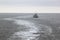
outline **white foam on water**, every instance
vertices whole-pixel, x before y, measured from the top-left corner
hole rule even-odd
[[[35,24],[31,22],[24,20],[15,20],[15,23],[19,25],[23,25],[27,27],[28,27],[32,28],[29,30],[34,30],[32,29],[37,30],[38,30]]]
[[[39,31],[38,28],[35,26],[35,24],[31,22],[25,20],[15,20],[15,23],[19,25],[23,25],[30,28],[29,30],[23,32],[23,31],[17,32],[14,34],[19,36],[19,35],[23,35],[19,37],[22,37],[23,39],[26,38],[26,40],[32,40],[35,39],[37,36],[40,36],[40,34],[38,34],[37,35],[32,33],[37,33]],[[20,34],[18,35],[18,34]]]
[[[36,38],[38,36],[40,36],[40,34],[34,34],[32,33],[37,33],[39,31],[35,24],[31,22],[24,20],[20,20],[9,18],[5,18],[5,20],[14,20],[14,23],[18,25],[24,25],[25,27],[29,27],[30,29],[26,31],[20,31],[16,32],[13,34],[11,35],[13,36],[9,36],[11,37],[7,39],[9,40],[13,40],[18,37],[19,37],[17,40],[21,40],[19,38],[22,38],[22,40],[32,40]],[[19,27],[18,26],[18,28],[19,28]]]
[[[44,32],[44,31],[38,31],[40,30],[37,25],[35,25],[35,23],[26,20],[17,20],[17,19],[12,19],[12,18],[5,18],[5,20],[13,20],[15,24],[17,24],[17,25],[24,25],[25,27],[29,27],[29,29],[27,31],[18,31],[18,32],[16,32],[14,34],[12,34],[12,36],[9,37],[8,40],[38,40],[38,36],[40,36],[40,34],[37,34],[38,32]],[[46,26],[47,27],[47,30],[46,30],[47,32],[49,31],[52,32],[51,28],[49,28],[48,26]],[[22,26],[18,27],[19,28]],[[47,31],[47,30],[49,30]]]

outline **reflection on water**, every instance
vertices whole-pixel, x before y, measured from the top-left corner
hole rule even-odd
[[[27,28],[29,28],[29,29],[25,31],[21,31],[15,32],[13,35],[12,33],[12,37],[11,35],[7,40],[38,40],[41,34],[39,33],[43,32],[42,33],[45,31],[39,31],[42,29],[40,28],[38,28],[36,24],[35,26],[35,23],[29,21],[23,20],[12,19],[10,19],[14,21],[14,23],[20,26],[20,25],[24,25],[26,29]],[[48,29],[48,30],[45,30],[48,31],[49,30],[50,32],[51,30],[52,29]],[[19,26],[18,29],[20,28]]]

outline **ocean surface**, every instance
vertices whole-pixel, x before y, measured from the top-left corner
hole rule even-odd
[[[45,29],[42,30],[42,27],[39,28],[38,25],[35,23],[27,20],[23,20],[23,19],[15,19],[15,17],[14,18],[4,18],[4,20],[8,20],[8,21],[15,21],[13,23],[19,25],[18,30],[20,28],[21,29],[21,27],[22,27],[22,30],[18,31],[12,34],[12,36],[9,37],[8,40],[38,40],[40,36],[40,33],[45,33],[49,35],[52,33],[52,29],[50,27],[46,26]],[[16,18],[27,18],[27,17],[16,17]],[[21,26],[20,25],[23,25],[24,27]],[[47,33],[46,32],[47,32]]]
[[[56,27],[59,23],[60,19],[58,18],[59,16],[59,14],[38,14],[39,18],[33,18],[33,15],[35,14],[1,14],[0,19],[0,39],[2,40],[59,40],[58,36],[59,37],[57,34],[59,33],[59,26],[57,27]],[[55,39],[55,38],[56,38],[57,39]],[[59,34],[59,35],[60,35],[60,34]]]

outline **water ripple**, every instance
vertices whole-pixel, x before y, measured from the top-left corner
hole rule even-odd
[[[16,32],[13,34],[11,34],[13,35],[9,37],[8,40],[38,40],[41,32],[45,32],[44,31],[40,31],[41,29],[40,27],[40,30],[37,26],[39,25],[35,25],[35,23],[25,20],[19,20],[15,19],[11,19],[9,20],[14,20],[14,23],[20,26],[20,27],[17,28],[19,28],[22,27],[19,25],[24,25],[27,29],[27,27],[30,28],[26,31],[20,31]],[[50,31],[52,30],[47,29]],[[48,28],[48,27],[47,26],[47,28]],[[47,30],[46,29],[46,31],[47,31]]]

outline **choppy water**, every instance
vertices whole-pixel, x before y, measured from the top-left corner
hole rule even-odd
[[[20,20],[9,18],[8,19],[6,18],[5,20],[13,20],[15,24],[19,25],[20,26],[20,27],[17,28],[20,28],[21,27],[20,25],[23,25],[27,28],[30,28],[28,30],[15,32],[15,33],[11,35],[13,36],[11,36],[6,40],[38,40],[41,32],[41,30],[40,32],[41,28],[39,29],[37,26],[39,26],[34,23],[30,21],[24,20]],[[50,29],[50,31],[51,31],[51,30]]]

